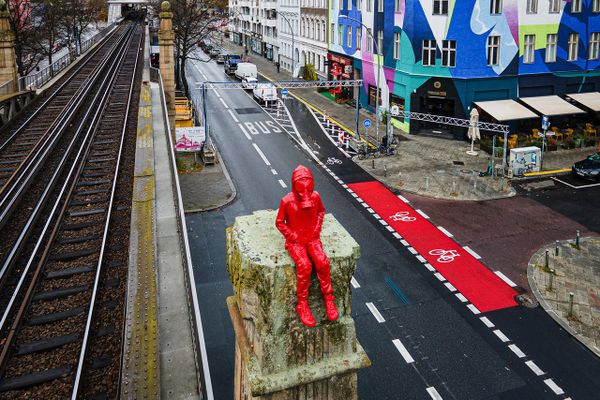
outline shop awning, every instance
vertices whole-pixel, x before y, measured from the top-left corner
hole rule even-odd
[[[600,111],[600,92],[591,92],[587,93],[568,94],[567,96],[581,104],[595,111]]]
[[[506,121],[533,118],[538,118],[538,115],[533,112],[521,104],[511,99],[505,100],[485,101],[475,102],[475,104],[498,121]]]
[[[550,95],[548,96],[528,97],[520,98],[520,100],[539,112],[541,114],[550,116],[563,115],[580,113],[584,113],[586,112],[564,100],[556,95]]]

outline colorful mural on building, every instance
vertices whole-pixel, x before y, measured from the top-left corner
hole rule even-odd
[[[600,90],[598,48],[600,44],[600,9],[594,10],[594,0],[445,0],[397,0],[393,1],[373,0],[332,0],[330,4],[329,39],[329,55],[352,59],[353,75],[346,79],[359,77],[365,81],[361,90],[361,105],[374,109],[377,80],[381,88],[383,106],[387,108],[392,103],[412,111],[466,117],[474,101],[497,100],[539,95],[575,93]],[[409,121],[396,121],[404,129],[409,129]],[[375,55],[378,42],[381,48],[379,57]],[[420,128],[412,124],[411,130]]]

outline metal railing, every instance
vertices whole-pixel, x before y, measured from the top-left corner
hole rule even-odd
[[[12,94],[14,91],[14,80],[9,80],[0,85],[0,96],[3,95]]]
[[[201,318],[194,275],[184,210],[180,185],[178,177],[174,146],[171,139],[171,131],[162,77],[159,69],[150,67],[150,80],[159,84],[159,89],[164,119],[164,127],[167,138],[169,156],[171,164],[171,171],[174,184],[176,213],[180,232],[180,244],[183,255],[184,268],[187,273],[185,274],[186,290],[188,297],[188,305],[193,309],[190,316],[193,327],[193,337],[195,348],[196,369],[204,376],[198,381],[200,393],[209,400],[214,400],[211,381]]]
[[[77,55],[75,52],[69,51],[68,53],[62,56],[51,64],[42,69],[37,73],[19,78],[18,83],[18,90],[34,90],[41,87],[66,68],[75,60]],[[115,25],[115,23],[109,25],[92,37],[82,42],[79,55],[83,53],[104,37],[112,30]]]

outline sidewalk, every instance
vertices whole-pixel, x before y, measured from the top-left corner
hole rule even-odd
[[[586,238],[580,240],[580,249],[576,248],[573,241],[559,243],[559,255],[555,256],[555,245],[546,246],[538,251],[531,259],[528,266],[528,279],[533,292],[540,304],[549,315],[566,330],[596,354],[600,357],[600,238]],[[548,268],[545,268],[545,250],[549,250],[549,259]],[[572,313],[569,315],[570,303],[570,293],[574,294]]]
[[[396,155],[374,159],[356,160],[357,164],[389,187],[425,196],[454,200],[486,200],[514,196],[516,193],[507,179],[488,177],[479,177],[479,172],[487,170],[490,155],[480,150],[477,156],[466,155],[466,151],[470,149],[470,143],[454,140],[410,134],[394,129],[398,145]],[[314,89],[292,89],[289,93],[309,103],[323,114],[338,123],[344,128],[351,131],[355,131],[355,107],[337,104],[319,93]],[[584,158],[596,150],[592,148],[546,152],[544,162],[545,169],[550,170],[570,168],[573,163]],[[292,80],[290,72],[282,70],[278,73],[273,63],[257,55],[249,54],[249,61],[257,65],[259,72],[269,80]],[[243,47],[226,41],[225,48],[236,54],[243,54]],[[359,112],[359,121],[366,119],[374,120],[374,115],[361,108]],[[386,128],[384,124],[380,124],[380,136],[384,133]],[[371,127],[368,132],[372,138],[375,134],[375,129]],[[501,159],[497,158],[494,163],[501,168]]]

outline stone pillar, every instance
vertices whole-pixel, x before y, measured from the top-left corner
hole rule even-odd
[[[331,263],[331,276],[335,301],[340,315],[338,321],[332,322],[327,320],[317,277],[313,272],[309,297],[309,304],[317,322],[316,328],[307,328],[301,323],[295,312],[297,282],[294,264],[284,247],[284,239],[275,226],[276,211],[257,211],[253,215],[236,218],[234,225],[227,229],[227,270],[235,292],[227,301],[236,336],[234,399],[255,400],[348,400],[357,399],[357,370],[370,366],[370,360],[356,338],[354,322],[350,314],[351,300],[350,282],[359,256],[359,245],[330,213],[325,216],[321,238],[326,253]]]
[[[14,34],[12,31],[9,20],[9,16],[6,5],[4,1],[0,1],[0,85],[12,80],[13,84],[4,87],[0,95],[10,94],[16,92],[18,89],[16,57],[14,49],[15,45],[14,40]]]
[[[171,135],[173,146],[175,146],[175,81],[174,42],[175,36],[172,25],[172,20],[173,14],[170,10],[170,3],[164,0],[161,5],[161,11],[159,15],[160,19],[160,24],[158,33],[160,57],[160,69],[163,81],[165,98],[167,104],[168,116],[171,129]]]

